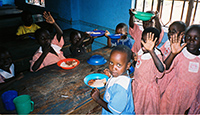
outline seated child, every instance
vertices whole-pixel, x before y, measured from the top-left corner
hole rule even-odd
[[[32,15],[31,13],[27,11],[23,11],[21,15],[21,18],[24,23],[24,25],[19,26],[19,27],[16,34],[17,35],[17,39],[25,39],[30,38],[35,39],[34,36],[35,31],[40,28],[37,24],[34,24],[33,21]]]
[[[81,33],[77,31],[72,31],[70,34],[70,38],[71,46],[69,48],[71,52],[73,57],[86,53],[87,53],[86,46],[87,46],[93,43],[94,39],[95,38],[88,35],[89,34],[84,33],[84,36],[81,36]],[[91,38],[87,41],[85,42],[83,42],[86,37],[87,37]]]
[[[109,31],[106,30],[105,36],[107,37],[107,43],[108,47],[111,47],[119,45],[125,45],[129,47],[131,50],[132,46],[132,43],[131,38],[128,37],[127,34],[128,36],[127,30],[128,32],[128,26],[124,23],[120,23],[116,26],[115,33],[116,34],[123,34],[120,39],[116,40],[115,39],[111,39],[108,35],[110,34]]]
[[[52,16],[51,15],[49,11],[47,14],[46,10],[43,15],[46,20],[47,23],[53,24],[53,25],[55,28],[57,33],[51,41],[51,39],[49,31],[44,29],[40,29],[36,30],[35,35],[35,37],[40,46],[41,47],[37,50],[32,59],[30,62],[31,63],[30,70],[31,71],[37,71],[42,68],[46,66],[51,65],[56,63],[60,60],[65,59],[65,58],[61,49],[64,44],[63,36],[63,32],[60,28],[56,23]]]
[[[132,48],[132,51],[137,54],[138,51],[140,50],[141,46],[142,31],[143,31],[135,22],[134,24],[135,20],[135,16],[132,12],[136,10],[134,9],[129,9],[130,18],[129,19],[129,33],[133,38],[135,41]],[[143,29],[145,29],[149,27],[154,27],[155,24],[155,27],[159,30],[160,34],[159,41],[157,45],[158,46],[161,42],[164,35],[164,31],[161,26],[161,24],[157,15],[158,15],[158,12],[154,13],[153,11],[147,11],[147,13],[151,13],[156,15],[151,19],[147,21],[142,21],[143,23]]]
[[[160,51],[155,47],[158,43],[160,34],[159,30],[153,27],[149,27],[144,30],[142,34],[142,48],[139,50],[138,55],[137,63],[136,64],[134,74],[134,79],[132,83],[132,89],[135,107],[135,110],[136,114],[159,114],[160,96],[160,92],[158,84],[156,83],[156,79],[162,77],[165,69],[164,64],[162,60],[162,56]]]
[[[115,47],[114,48],[111,52],[109,62],[109,72],[111,76],[106,84],[106,90],[104,95],[104,99],[100,98],[100,94],[99,90],[95,88],[95,89],[92,90],[91,95],[92,99],[96,102],[101,106],[102,106],[102,114],[135,114],[134,110],[134,106],[132,93],[131,88],[131,82],[132,80],[127,73],[128,68],[129,69],[131,62],[130,63],[132,53],[130,49],[126,46],[124,45],[120,45]]]

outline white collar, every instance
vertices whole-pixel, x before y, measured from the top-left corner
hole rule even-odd
[[[200,58],[200,55],[197,56],[191,53],[187,50],[187,47],[185,47],[182,51],[184,56],[189,59],[193,59],[197,57]]]
[[[141,59],[146,60],[151,59],[152,58],[150,53],[145,53],[144,55],[143,49],[142,51],[142,47],[138,52],[138,56],[142,55],[141,58]],[[162,53],[157,49],[155,47],[154,51],[156,55],[158,55]]]
[[[59,54],[61,49],[61,47],[57,45],[51,44],[51,46],[55,51],[55,52]],[[43,51],[42,52],[42,47],[40,45],[39,49],[39,52],[42,53]]]
[[[0,74],[6,79],[10,79],[8,78],[14,77],[15,74],[14,69],[14,64],[11,64],[10,68],[9,69],[11,73],[8,72],[1,69],[0,70]]]

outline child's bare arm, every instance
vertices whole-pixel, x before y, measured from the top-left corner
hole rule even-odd
[[[113,113],[108,109],[107,104],[109,103],[107,103],[100,97],[100,93],[98,89],[94,88],[93,90],[92,88],[92,91],[90,95],[91,95],[92,99],[105,109],[111,113]]]
[[[84,46],[88,46],[88,45],[93,43],[94,39],[95,38],[97,37],[93,37],[85,32],[84,35],[85,33],[85,38],[89,38],[89,40],[84,43]]]
[[[111,33],[107,30],[106,29],[105,36],[106,38],[107,36],[107,43],[108,47],[111,47],[111,39],[108,35]]]
[[[174,58],[175,58],[177,54],[181,52],[183,48],[188,44],[186,43],[184,43],[181,47],[181,40],[183,36],[183,34],[182,34],[178,37],[177,38],[177,34],[174,35],[173,34],[170,40],[171,50],[171,52],[169,56],[168,56],[164,62],[166,66],[167,71],[170,67],[172,63]]]
[[[132,29],[134,27],[135,17],[133,13],[132,12],[136,10],[134,9],[129,9],[129,14],[130,16],[129,21],[129,25]]]
[[[54,19],[51,15],[49,11],[47,14],[46,10],[43,14],[44,19],[45,18],[47,23],[53,24],[53,25],[55,28],[57,33],[57,37],[58,41],[60,41],[62,34],[63,36],[63,31],[61,29],[57,24]]]

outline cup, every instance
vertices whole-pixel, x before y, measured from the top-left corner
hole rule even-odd
[[[9,90],[9,91],[4,92],[1,97],[2,97],[2,100],[4,104],[5,109],[9,111],[15,110],[15,106],[13,102],[13,100],[16,96],[17,97],[18,94],[17,91],[13,90]]]
[[[17,97],[13,100],[14,103],[18,114],[28,114],[34,110],[34,103],[35,102],[31,101],[31,97],[28,95],[21,95]]]

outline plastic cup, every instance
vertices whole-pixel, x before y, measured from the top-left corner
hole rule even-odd
[[[15,110],[15,106],[13,102],[13,99],[18,96],[18,95],[17,91],[13,90],[9,90],[9,91],[4,92],[1,97],[2,97],[2,100],[4,104],[5,109],[9,111]]]
[[[34,103],[35,102],[31,101],[31,97],[28,95],[21,95],[17,97],[13,100],[14,103],[18,114],[28,114],[34,110]]]

